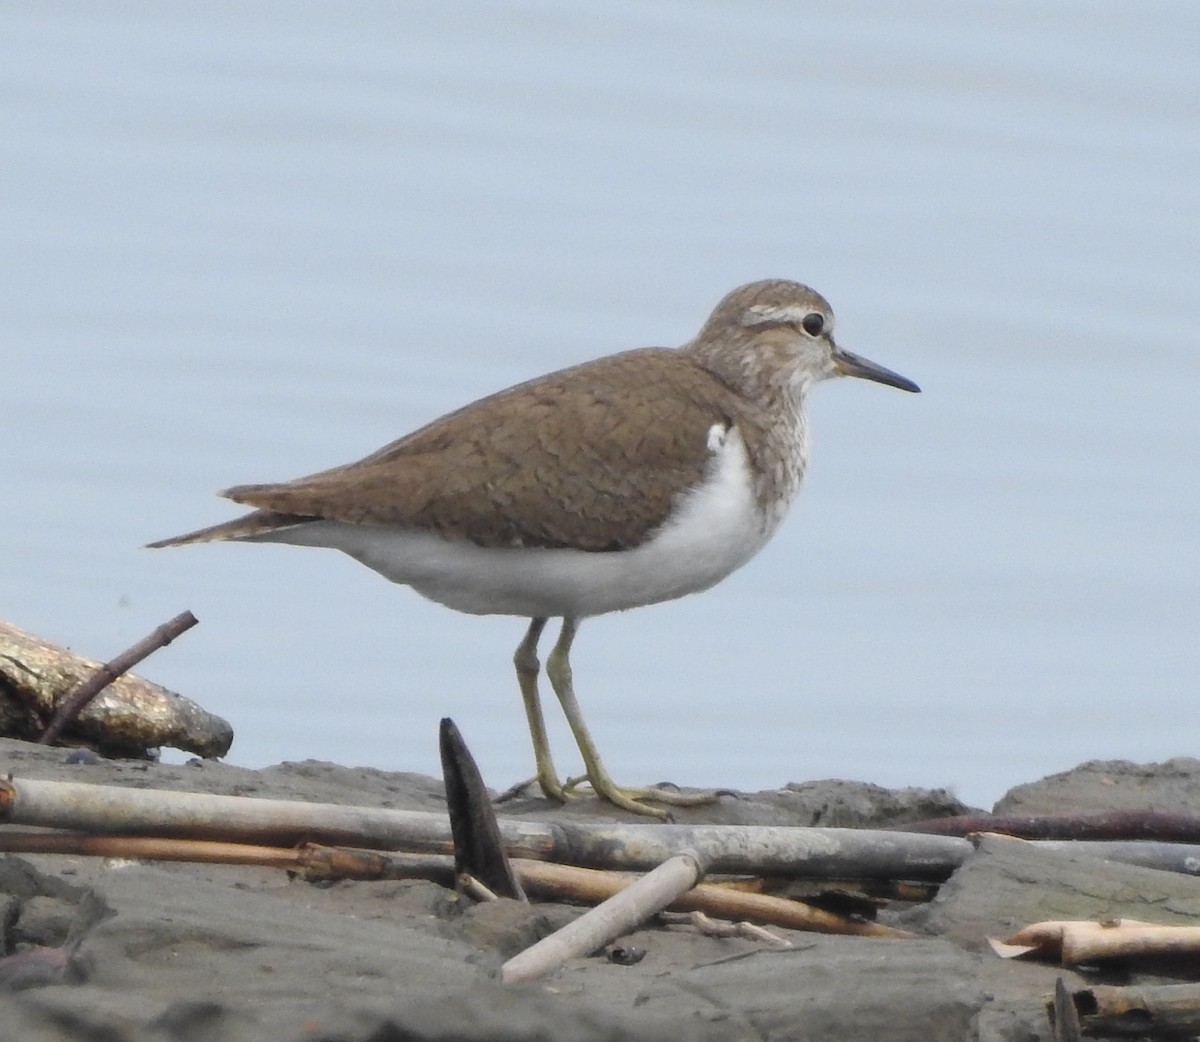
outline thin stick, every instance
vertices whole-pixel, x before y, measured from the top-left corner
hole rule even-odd
[[[634,824],[536,821],[506,818],[498,823],[508,856],[647,871],[683,849],[701,849],[710,860],[710,872],[796,878],[945,880],[975,848],[963,838],[861,829],[774,826]],[[305,840],[341,845],[440,853],[452,853],[450,823],[445,815],[427,812],[65,782],[0,777],[0,823],[74,829],[87,832],[170,836],[292,846]],[[1200,847],[1141,842],[1039,841],[1036,846],[1194,874],[1194,859],[1200,859]]]
[[[1124,986],[1097,985],[1075,991],[1071,997],[1085,1034],[1091,1036],[1133,1038],[1175,1038],[1194,1037],[1200,1030],[1200,984],[1183,984]]]
[[[655,824],[599,824],[501,819],[500,829],[508,855],[647,871],[683,850],[700,848],[710,859],[711,872],[840,878],[945,879],[975,849],[966,839],[862,830],[767,826],[694,826]],[[0,777],[0,822],[30,826],[69,828],[89,832],[166,835],[290,846],[305,839],[332,844],[441,853],[452,852],[449,822],[444,814],[258,798]]]
[[[1032,840],[1152,840],[1193,843],[1200,842],[1200,816],[1156,811],[1148,809],[1113,811],[1093,814],[982,816],[960,816],[907,823],[890,827],[897,831],[954,836],[966,836],[973,833],[995,833]]]
[[[664,922],[671,923],[675,922],[689,924],[703,935],[724,938],[738,936],[766,943],[780,949],[786,949],[794,947],[789,940],[758,925],[745,920],[736,922],[713,919],[700,910],[687,913],[666,912],[659,913]]]
[[[1200,952],[1200,927],[1157,924],[1129,918],[1101,921],[1087,920],[1079,921],[1053,920],[1027,925],[1002,942],[988,938],[994,951],[1004,959],[1033,954],[1045,958],[1060,958],[1064,965],[1090,964],[1105,959],[1132,959],[1138,957],[1184,957],[1194,960]]]
[[[254,865],[298,871],[303,868],[301,853],[297,849],[211,841],[168,839],[143,837],[80,835],[67,833],[38,833],[6,830],[0,833],[0,852],[54,853],[140,860],[164,860],[202,863]]]
[[[157,628],[150,634],[84,679],[64,698],[47,728],[39,739],[40,744],[48,745],[53,743],[61,733],[103,689],[159,648],[163,647],[187,630],[196,625],[198,621],[190,611],[186,611]]]
[[[612,897],[506,962],[501,968],[501,980],[505,983],[517,983],[535,979],[555,969],[568,959],[589,954],[640,924],[672,903],[694,886],[704,873],[703,861],[695,851],[685,851],[671,858]]]
[[[683,912],[697,910],[722,919],[756,921],[810,932],[877,937],[912,938],[912,934],[886,925],[846,918],[795,900],[736,890],[714,884],[700,883],[673,902],[670,909]],[[567,866],[548,862],[515,859],[512,863],[527,891],[542,899],[567,900],[595,903],[612,897],[637,879],[636,875]]]
[[[1194,961],[1200,950],[1200,927],[1159,925],[1138,923],[1128,924],[1118,920],[1116,924],[1071,923],[1064,929],[1062,939],[1062,961],[1064,965],[1090,964],[1105,959],[1119,958],[1123,959],[1144,958],[1154,956],[1187,958]]]
[[[455,882],[457,891],[481,903],[498,901],[500,897],[482,882],[468,873],[456,873]],[[526,900],[523,896],[520,900]]]
[[[134,860],[159,860],[274,868],[300,873],[307,881],[351,879],[373,880],[390,879],[428,879],[448,886],[454,883],[453,859],[447,855],[424,855],[377,851],[306,843],[296,847],[285,847],[191,839],[39,832],[5,829],[0,831],[0,852],[68,854]]]
[[[54,853],[143,860],[165,860],[254,865],[301,872],[307,880],[424,878],[449,885],[456,881],[453,860],[447,855],[385,852],[311,843],[290,847],[190,839],[103,835],[0,829],[0,853]],[[886,925],[839,916],[799,901],[701,883],[680,897],[671,907],[681,912],[698,910],[719,918],[751,921],[811,932],[876,937],[908,938],[913,935]],[[635,874],[597,870],[515,858],[511,868],[529,891],[544,900],[597,904],[622,891],[639,878]]]

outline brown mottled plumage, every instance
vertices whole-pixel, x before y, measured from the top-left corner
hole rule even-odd
[[[487,548],[532,547],[610,551],[634,548],[667,518],[676,494],[701,482],[709,453],[692,432],[737,422],[745,408],[710,374],[668,350],[647,349],[609,357],[532,380],[435,421],[357,463],[283,484],[236,486],[223,494],[238,502],[270,511],[358,523],[412,526]]]

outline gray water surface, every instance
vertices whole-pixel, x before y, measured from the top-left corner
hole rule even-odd
[[[744,569],[705,595],[585,623],[573,657],[579,696],[617,779],[753,787],[826,776],[956,787],[965,799],[987,804],[1010,785],[1091,758],[1155,759],[1196,752],[1200,489],[1197,333],[1200,323],[1200,9],[1191,3],[819,4],[636,3],[148,5],[7,3],[0,13],[0,359],[0,529],[4,542],[0,616],[97,657],[109,657],[185,607],[203,623],[141,670],[235,723],[233,761],[251,766],[304,757],[436,773],[436,721],[452,715],[496,787],[533,772],[511,661],[524,621],[454,615],[330,552],[233,544],[151,553],[140,544],[234,515],[212,492],[238,482],[285,479],[353,459],[455,406],[532,375],[626,347],[686,341],[728,288],[768,275],[806,280],[833,301],[841,343],[920,382],[921,397],[848,380],[816,389],[813,465],[797,506],[772,543]],[[559,766],[573,770],[569,737],[555,719]]]

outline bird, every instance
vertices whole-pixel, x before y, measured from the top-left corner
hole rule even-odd
[[[716,797],[665,786],[622,788],[610,777],[584,719],[575,692],[569,655],[583,619],[670,600],[708,589],[750,560],[771,539],[795,497],[810,459],[806,403],[815,384],[846,375],[918,393],[918,384],[835,343],[833,309],[819,293],[796,280],[768,279],[742,285],[723,297],[693,339],[676,348],[641,348],[612,354],[530,379],[446,414],[357,461],[286,482],[236,485],[219,494],[252,511],[226,522],[147,545],[155,548],[222,540],[334,548],[395,582],[460,613],[517,616],[531,620],[513,659],[533,746],[537,780],[545,796],[564,801],[585,789],[629,812],[666,819],[665,806],[688,805]],[[563,620],[544,669],[583,759],[584,775],[562,781],[552,760],[538,688],[540,637],[549,619]]]

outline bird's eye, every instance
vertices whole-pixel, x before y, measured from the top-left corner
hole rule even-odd
[[[825,322],[824,317],[819,313],[813,312],[806,315],[802,321],[801,325],[805,332],[814,337],[820,335],[824,327]]]

